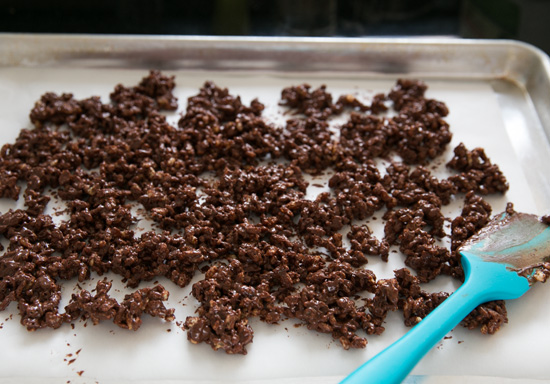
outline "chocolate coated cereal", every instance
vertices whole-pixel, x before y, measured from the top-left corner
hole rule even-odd
[[[25,209],[10,210],[0,215],[0,234],[9,242],[0,259],[0,311],[15,301],[26,329],[56,328],[79,319],[90,319],[94,324],[108,319],[123,328],[138,330],[143,313],[173,322],[175,310],[164,307],[169,292],[161,285],[135,290],[120,302],[109,296],[110,280],[99,280],[95,289],[76,292],[64,309],[59,308],[62,282],[71,279],[83,281],[110,271],[120,276],[130,289],[164,275],[180,288],[188,285],[195,274],[205,271],[203,278],[192,286],[192,296],[200,303],[196,314],[183,322],[191,343],[205,342],[228,353],[244,354],[254,335],[248,320],[253,316],[273,325],[291,317],[314,331],[331,334],[345,349],[366,347],[366,336],[384,332],[384,320],[389,311],[402,311],[406,326],[414,326],[449,295],[445,293],[427,293],[420,286],[442,274],[464,279],[456,248],[488,221],[492,209],[478,194],[504,193],[508,188],[506,178],[479,147],[470,151],[462,144],[455,148],[447,179],[438,179],[424,166],[444,152],[453,136],[445,119],[449,111],[443,102],[424,97],[427,87],[422,81],[401,79],[388,94],[376,94],[369,106],[352,95],[341,95],[335,103],[324,85],[314,90],[308,83],[283,89],[280,103],[294,113],[283,128],[271,125],[262,116],[264,105],[255,99],[248,106],[228,91],[208,81],[189,102],[176,127],[168,123],[161,110],[176,110],[175,79],[152,70],[136,87],[117,85],[105,104],[97,96],[77,101],[71,94],[44,93],[29,115],[34,128],[22,130],[14,143],[3,145],[0,154],[0,197],[15,200],[23,196]],[[482,304],[463,321],[465,328],[480,328],[483,333],[494,333],[507,319],[503,301]],[[408,268],[397,269],[393,278],[378,280],[367,264],[372,256],[388,261],[391,246],[399,247]],[[329,174],[328,190],[309,201],[304,174]],[[52,192],[64,201],[68,218],[57,225],[44,211]],[[158,228],[137,236],[131,206],[139,204]],[[385,236],[378,240],[364,221],[379,212],[385,219]],[[461,215],[445,219],[441,207],[466,196]],[[341,126],[339,138],[328,128],[331,117],[350,111],[349,120]],[[440,244],[446,220],[452,221],[450,250]],[[384,172],[379,171],[378,158],[393,159]],[[396,113],[392,118],[384,113],[390,108]]]

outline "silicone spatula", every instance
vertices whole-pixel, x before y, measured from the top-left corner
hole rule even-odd
[[[547,280],[542,268],[550,259],[550,227],[542,222],[534,215],[519,213],[510,214],[504,213],[492,219],[484,228],[471,238],[459,249],[465,274],[465,281],[460,287],[433,311],[401,338],[357,369],[341,382],[341,384],[389,384],[402,382],[409,373],[428,351],[474,309],[479,305],[488,301],[514,299],[523,295],[534,282]]]

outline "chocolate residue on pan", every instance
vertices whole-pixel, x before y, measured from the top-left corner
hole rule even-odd
[[[186,287],[196,273],[204,272],[203,278],[192,286],[192,296],[200,303],[196,315],[176,324],[185,328],[191,343],[205,342],[228,353],[244,354],[254,335],[248,319],[254,316],[272,325],[291,317],[311,330],[331,334],[345,349],[366,347],[366,335],[383,333],[385,317],[391,311],[402,310],[405,324],[412,327],[446,298],[448,293],[427,293],[420,286],[441,274],[464,278],[455,249],[486,222],[491,209],[478,194],[503,193],[509,186],[497,166],[491,163],[482,149],[467,150],[461,143],[448,166],[451,176],[438,180],[426,166],[446,150],[452,136],[445,118],[449,112],[443,102],[425,97],[427,86],[421,81],[401,79],[389,93],[375,95],[370,106],[344,94],[335,101],[324,85],[314,90],[307,83],[283,89],[280,103],[295,112],[284,128],[272,126],[262,116],[264,105],[256,99],[247,105],[228,91],[208,81],[189,102],[176,127],[168,123],[161,111],[177,109],[174,79],[154,70],[135,87],[117,85],[106,104],[97,97],[78,100],[71,94],[46,93],[36,103],[29,116],[35,128],[22,130],[14,143],[4,145],[0,152],[0,197],[16,200],[23,196],[25,209],[10,210],[0,215],[0,234],[10,242],[0,259],[0,310],[17,301],[22,323],[30,331],[46,327],[56,328],[82,318],[95,324],[108,319],[124,329],[138,330],[143,313],[173,322],[175,310],[164,307],[169,292],[160,285],[133,291],[120,302],[109,296],[111,281],[98,280],[95,290],[78,289],[62,312],[59,308],[62,282],[76,277],[80,282],[111,272],[119,275],[130,289],[164,276],[180,287]],[[508,318],[502,301],[481,305],[462,323],[467,327],[493,334]],[[366,266],[372,256],[387,261],[393,244],[405,255],[407,268],[396,270],[393,278],[379,280]],[[438,244],[445,235],[442,207],[466,193],[462,214],[452,220],[452,245],[450,250]],[[329,190],[308,201],[305,174],[321,175],[330,170]],[[65,204],[68,218],[57,224],[43,211],[50,202],[49,189]],[[376,214],[385,220],[385,238],[377,239],[362,221]],[[137,219],[130,209],[137,204],[143,217],[153,221],[158,229],[135,235]],[[350,119],[340,127],[339,140],[329,127],[330,118],[351,109]],[[376,159],[399,155],[382,173]],[[395,117],[383,114],[390,107]],[[344,235],[351,246],[344,246]]]

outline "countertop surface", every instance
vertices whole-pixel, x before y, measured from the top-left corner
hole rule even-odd
[[[376,1],[348,0],[275,0],[271,1],[251,0],[191,0],[185,1],[163,0],[153,2],[144,0],[132,0],[80,2],[57,0],[46,2],[35,0],[24,1],[6,0],[0,2],[0,32],[61,33],[122,34],[283,36],[396,37],[432,36],[503,39],[514,39],[529,43],[550,53],[550,25],[545,21],[550,13],[550,2],[530,0],[428,0],[420,3],[401,0]]]

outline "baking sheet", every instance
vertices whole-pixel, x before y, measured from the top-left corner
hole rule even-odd
[[[0,382],[24,382],[69,380],[73,383],[138,381],[147,382],[284,382],[333,382],[347,374],[406,332],[399,312],[388,315],[385,334],[369,337],[367,349],[345,351],[327,335],[310,332],[289,320],[274,327],[252,319],[255,336],[246,356],[231,356],[212,351],[208,345],[193,345],[187,342],[185,333],[176,325],[148,318],[137,332],[126,331],[106,322],[97,326],[77,322],[73,330],[68,324],[57,330],[42,330],[30,333],[20,326],[14,303],[0,315],[0,360],[2,364]],[[550,176],[546,174],[543,161],[550,153],[545,128],[549,123],[539,113],[527,83],[535,67],[516,71],[526,79],[524,84],[516,78],[502,78],[501,74],[482,73],[486,68],[468,75],[444,77],[433,73],[409,71],[398,73],[328,70],[324,68],[310,72],[279,66],[243,70],[239,62],[199,70],[193,66],[171,61],[170,55],[165,62],[156,61],[157,66],[176,76],[177,87],[174,94],[180,99],[180,111],[184,109],[186,98],[194,94],[207,79],[241,96],[245,104],[256,96],[267,106],[266,115],[276,124],[285,119],[276,116],[278,98],[283,87],[307,82],[315,87],[324,83],[333,95],[352,92],[366,100],[378,92],[387,92],[399,76],[422,78],[429,84],[428,96],[446,102],[451,112],[447,119],[454,134],[453,141],[439,163],[443,163],[451,157],[452,148],[462,140],[468,147],[483,146],[492,160],[499,165],[510,181],[511,188],[504,198],[490,198],[495,211],[504,208],[506,201],[513,201],[517,210],[542,214],[550,213]],[[527,293],[525,297],[508,303],[509,323],[492,337],[458,328],[450,333],[451,338],[440,342],[417,367],[411,380],[425,380],[429,375],[431,382],[449,382],[444,376],[459,376],[462,382],[475,382],[487,376],[515,379],[550,379],[545,363],[550,351],[550,287],[540,285]],[[135,85],[146,74],[154,61],[148,49],[152,40],[142,39],[142,51],[121,67],[116,51],[96,57],[88,51],[73,54],[69,60],[51,55],[38,60],[29,53],[27,62],[5,60],[0,70],[0,122],[2,129],[0,144],[13,141],[22,127],[29,127],[28,114],[34,103],[45,91],[72,92],[78,99],[98,94],[105,102],[115,84]],[[181,290],[167,280],[158,279],[171,293],[169,305],[175,307],[177,320],[182,321],[197,308],[188,288]],[[393,269],[402,267],[402,258],[395,257],[387,264],[374,260],[368,264],[378,278],[391,277]],[[423,288],[431,290],[456,288],[456,283],[443,277]],[[115,282],[113,296],[120,300],[125,289],[116,276],[111,276]],[[355,42],[357,52],[368,50],[370,41]],[[1,200],[0,211],[4,212],[12,204]],[[20,57],[22,49],[13,46],[14,58]],[[415,68],[414,58],[401,68]],[[315,53],[315,43],[302,42]],[[280,64],[285,62],[284,50],[280,50]],[[70,296],[72,287],[68,284],[64,297]],[[175,122],[179,115],[175,113],[168,117]],[[387,41],[386,49],[398,48]],[[84,46],[91,40],[81,36]],[[458,201],[449,210],[460,208]],[[435,58],[437,51],[438,43],[433,45]],[[408,49],[414,49],[412,40]]]

